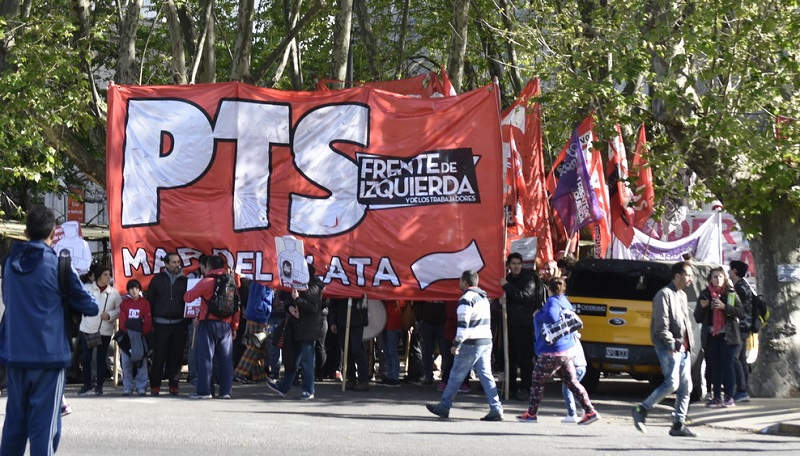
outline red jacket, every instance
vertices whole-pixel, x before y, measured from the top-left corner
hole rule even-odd
[[[404,330],[402,319],[402,314],[403,310],[407,304],[407,301],[401,300],[387,300],[385,302],[387,318],[385,329],[388,330]]]
[[[222,321],[229,323],[233,332],[237,331],[239,324],[240,315],[241,311],[237,311],[233,316],[226,318],[220,318],[208,312],[207,301],[213,298],[216,281],[216,276],[220,275],[227,274],[227,269],[217,269],[207,272],[205,277],[198,282],[196,286],[184,294],[184,302],[191,302],[202,296],[200,310],[197,319],[201,321],[208,319]]]
[[[148,300],[141,296],[136,300],[135,300],[127,294],[120,305],[119,326],[121,331],[127,331],[126,323],[129,318],[141,318],[143,329],[142,335],[146,335],[152,330],[152,317],[150,304]]]

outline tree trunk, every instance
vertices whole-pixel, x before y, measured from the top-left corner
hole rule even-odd
[[[188,84],[188,79],[185,57],[185,51],[183,41],[183,36],[180,30],[180,21],[174,0],[167,0],[166,5],[167,19],[169,30],[171,47],[172,59],[173,82],[176,84]]]
[[[253,20],[254,12],[254,0],[240,0],[237,22],[237,36],[234,50],[234,54],[230,79],[236,81],[241,81],[250,74],[250,69],[252,50]]]
[[[410,4],[410,0],[404,0],[403,5],[401,20],[398,36],[397,62],[395,74],[395,78],[400,79],[402,75],[402,65],[405,58],[405,39],[408,27]]]
[[[332,66],[331,73],[331,77],[336,80],[343,81],[346,79],[346,74],[349,50],[351,38],[353,0],[338,0],[338,5],[333,28],[334,41],[331,56],[331,62]],[[335,83],[335,88],[343,88],[343,83]]]
[[[124,11],[121,11],[121,17],[119,43],[119,58],[116,71],[116,82],[120,84],[134,84],[138,83],[138,73],[136,70],[136,31],[138,26],[143,0],[128,0]]]
[[[514,40],[509,38],[505,39],[508,64],[508,73],[513,93],[517,94],[522,90],[520,70],[519,72],[517,53],[514,44]],[[504,26],[509,37],[513,36],[514,32],[515,10],[515,6],[507,0],[501,0],[500,5],[502,9],[501,15]]]
[[[266,57],[257,70],[253,72],[253,76],[246,82],[254,84],[261,80],[265,75],[268,70],[275,62],[296,37],[299,32],[327,5],[326,0],[315,0],[314,4],[298,22],[297,25],[290,30],[279,45]]]
[[[13,31],[17,25],[15,21],[19,17],[20,4],[19,0],[3,0],[0,4],[0,18],[3,18],[7,24],[6,29],[0,41],[0,73],[4,72],[11,69],[8,63],[8,53],[14,42],[14,35]]]
[[[464,63],[468,38],[467,34],[468,30],[468,13],[470,4],[470,0],[455,0],[453,13],[451,38],[448,53],[448,65],[447,70],[456,93],[460,93],[464,74]]]
[[[754,257],[758,274],[758,293],[763,294],[766,302],[770,304],[771,317],[767,325],[759,333],[759,354],[749,381],[751,392],[760,397],[798,397],[800,393],[800,336],[797,329],[796,322],[800,321],[800,283],[796,281],[778,282],[777,270],[780,265],[800,266],[800,233],[789,214],[796,214],[797,208],[787,203],[775,207],[771,214],[763,217],[760,222],[762,235],[753,239],[750,244]]]
[[[289,44],[284,55],[284,61],[281,66],[285,65],[287,58],[290,63],[290,73],[291,85],[293,90],[303,90],[303,80],[300,51],[296,38],[293,38]],[[302,0],[284,0],[284,6],[286,26],[287,32],[293,30],[297,25],[300,15],[300,9],[302,5]],[[277,70],[273,81],[273,86],[276,84],[279,78]]]
[[[196,47],[197,51],[193,57],[193,61],[190,80],[191,84],[197,82],[197,76],[202,63],[207,59],[207,54],[206,47],[212,47],[208,44],[213,44],[214,39],[213,22],[213,12],[214,0],[203,0],[201,4],[203,16],[199,26],[200,34]],[[208,82],[203,79],[209,76],[205,73],[208,66],[206,63],[203,67],[203,73],[200,82]],[[215,57],[211,59],[215,62]],[[213,54],[213,48],[210,52]]]
[[[209,2],[208,13],[205,23],[205,28],[206,34],[199,74],[197,83],[212,83],[216,82],[216,33],[214,9],[215,4],[214,0],[206,0]]]
[[[366,52],[369,69],[369,73],[373,80],[380,80],[380,74],[378,70],[379,49],[377,47],[377,42],[371,26],[366,0],[354,0],[354,4],[362,38]]]

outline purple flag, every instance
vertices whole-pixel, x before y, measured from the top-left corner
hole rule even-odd
[[[561,174],[552,201],[552,206],[558,214],[566,230],[569,237],[571,237],[584,226],[599,220],[603,217],[603,211],[591,186],[591,182],[577,127],[573,132],[565,158],[561,166]],[[591,130],[587,134],[586,141],[591,141]]]

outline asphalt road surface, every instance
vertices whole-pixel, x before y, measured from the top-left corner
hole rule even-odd
[[[76,397],[77,386],[71,385],[66,395],[75,413],[64,418],[60,455],[102,456],[117,455],[278,455],[432,455],[569,454],[638,455],[700,453],[704,455],[765,454],[800,454],[800,438],[695,426],[701,437],[694,439],[668,437],[670,402],[666,400],[648,421],[649,434],[641,434],[634,429],[630,417],[630,407],[647,395],[651,387],[646,382],[636,382],[623,377],[609,381],[604,380],[592,398],[602,420],[589,426],[560,423],[565,413],[559,384],[550,384],[537,424],[515,422],[514,416],[524,411],[527,404],[513,400],[504,402],[506,420],[502,422],[483,422],[478,419],[489,411],[481,391],[458,395],[449,420],[442,420],[427,411],[423,404],[437,401],[441,395],[434,388],[405,384],[399,388],[372,387],[368,392],[340,392],[340,383],[328,382],[317,385],[317,399],[302,402],[296,399],[301,390],[296,386],[285,399],[268,393],[265,385],[235,385],[233,399],[192,400],[188,398],[189,388],[183,385],[181,397],[121,397],[121,389],[107,386],[105,396]],[[0,398],[0,410],[5,411],[5,398]],[[476,381],[472,389],[480,389]]]

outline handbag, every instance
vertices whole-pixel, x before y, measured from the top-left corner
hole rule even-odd
[[[85,342],[88,349],[92,349],[101,345],[102,341],[101,335],[99,331],[91,333],[82,332],[84,337]]]
[[[583,323],[579,316],[573,311],[564,309],[561,313],[557,321],[553,323],[544,323],[542,326],[542,335],[548,344],[554,344],[554,343],[568,334],[579,330],[583,328]]]
[[[92,349],[97,347],[102,344],[102,340],[100,332],[100,328],[102,325],[102,316],[96,332],[90,333],[85,332],[81,331],[84,337],[85,342],[88,349]],[[98,314],[101,315],[105,312],[108,299],[108,295],[106,295],[106,300],[103,307],[103,311]]]

